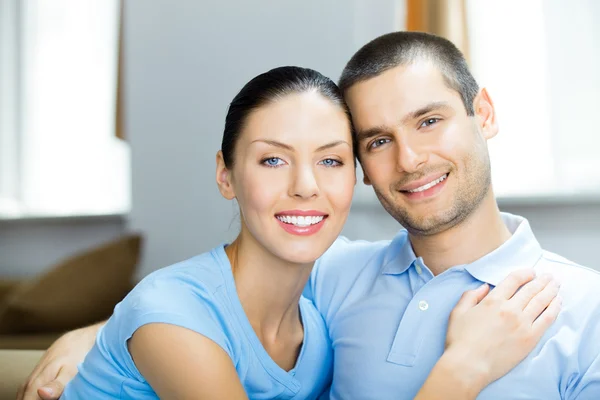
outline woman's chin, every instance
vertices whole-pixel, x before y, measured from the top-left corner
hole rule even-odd
[[[307,264],[312,264],[325,252],[326,248],[323,249],[317,248],[314,246],[309,247],[305,246],[285,246],[279,249],[278,253],[280,258],[285,261],[294,264],[306,265]]]

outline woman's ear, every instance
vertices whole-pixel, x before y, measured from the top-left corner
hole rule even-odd
[[[218,150],[216,157],[216,181],[220,192],[225,199],[231,200],[236,197],[232,183],[231,171],[226,167],[222,151]]]
[[[499,129],[496,117],[495,108],[493,102],[486,89],[482,88],[473,101],[473,106],[475,115],[478,119],[478,123],[480,126],[484,139],[488,140],[497,135]]]

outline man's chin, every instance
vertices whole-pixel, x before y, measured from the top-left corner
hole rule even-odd
[[[426,236],[430,236],[438,234],[450,229],[459,223],[460,219],[458,214],[445,212],[437,215],[424,215],[419,217],[409,216],[405,214],[400,222],[400,223],[411,235]]]

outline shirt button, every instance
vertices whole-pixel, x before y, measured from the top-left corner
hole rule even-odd
[[[421,273],[422,275],[422,267],[418,264],[416,264],[415,268],[417,273],[420,275]]]
[[[428,303],[426,301],[422,300],[423,301],[420,301],[418,306],[421,311],[426,311],[429,307]]]

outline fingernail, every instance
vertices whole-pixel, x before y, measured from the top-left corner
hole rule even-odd
[[[54,391],[52,391],[54,390],[50,387],[44,386],[46,387],[42,387],[42,391],[43,389],[48,395],[52,396]]]

